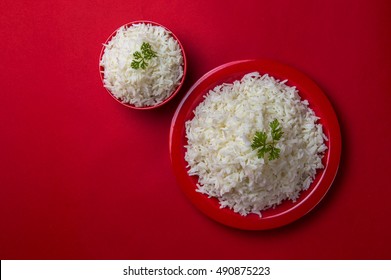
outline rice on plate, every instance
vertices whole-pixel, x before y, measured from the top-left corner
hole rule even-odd
[[[164,27],[157,24],[140,22],[120,27],[108,42],[104,46],[104,50],[100,62],[102,69],[104,87],[116,98],[123,103],[132,105],[136,107],[142,107],[155,106],[162,103],[166,100],[177,90],[184,78],[185,67],[184,62],[185,62],[184,53],[179,42],[173,34]]]
[[[327,139],[323,132],[322,125],[317,123],[318,118],[306,100],[301,100],[297,88],[286,85],[286,81],[279,81],[266,74],[261,75],[257,72],[247,73],[241,80],[230,83],[220,84],[208,92],[204,100],[194,109],[194,117],[185,123],[187,142],[186,146],[185,159],[188,164],[187,171],[190,176],[198,176],[197,191],[211,197],[218,198],[221,208],[227,207],[244,216],[253,213],[261,216],[262,211],[277,206],[285,200],[296,201],[302,191],[308,189],[316,174],[317,169],[323,169],[322,158],[327,148],[325,144]],[[278,157],[272,160],[269,156],[260,157],[258,151],[251,146],[258,131],[270,135],[272,121],[277,121],[280,126],[281,135],[278,141],[273,142],[278,153]]]

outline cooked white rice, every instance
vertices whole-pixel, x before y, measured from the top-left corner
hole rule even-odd
[[[244,75],[241,81],[236,81],[231,84],[222,84],[209,91],[203,102],[198,105],[194,112],[194,118],[186,122],[186,133],[187,141],[185,159],[188,163],[188,175],[198,175],[197,191],[212,197],[217,197],[222,208],[227,207],[244,216],[250,213],[261,215],[261,211],[278,205],[284,200],[296,201],[301,191],[308,189],[315,176],[317,169],[324,168],[321,161],[326,147],[325,143],[326,137],[323,133],[321,124],[317,124],[318,118],[308,106],[308,101],[302,101],[295,87],[286,86],[286,81],[281,82],[266,74],[262,76],[257,72]],[[278,120],[284,134],[276,146],[281,149],[279,158],[269,161],[268,157],[258,158],[256,150],[251,149],[251,143],[256,131],[270,131],[269,125],[274,119]]]
[[[179,84],[183,74],[183,58],[181,49],[178,43],[168,30],[160,26],[142,23],[138,23],[128,27],[122,26],[105,46],[104,52],[100,64],[104,69],[103,73],[104,77],[104,86],[118,99],[125,103],[129,103],[138,107],[151,106],[156,105],[162,102],[170,96]],[[133,53],[139,51],[143,42],[150,44],[153,51],[157,52],[157,56],[147,61],[148,65],[146,69],[134,69],[130,66],[133,59]]]

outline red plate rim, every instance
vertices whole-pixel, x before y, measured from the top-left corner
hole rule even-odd
[[[313,209],[323,198],[332,184],[337,173],[340,161],[341,149],[341,139],[340,128],[337,117],[331,104],[322,90],[308,77],[296,69],[284,64],[269,59],[253,59],[229,62],[210,71],[198,80],[189,90],[179,105],[172,119],[169,137],[169,148],[172,167],[177,180],[182,190],[194,205],[205,214],[214,220],[230,227],[248,230],[262,230],[276,228],[289,224],[303,216]],[[288,80],[286,84],[290,86],[296,86],[302,99],[308,100],[310,108],[314,111],[323,127],[323,131],[327,138],[326,144],[328,148],[323,158],[324,169],[317,172],[315,179],[308,190],[302,192],[296,202],[286,201],[272,209],[264,210],[261,218],[255,214],[250,214],[246,216],[242,216],[227,208],[220,209],[218,199],[208,197],[195,191],[197,180],[196,176],[189,176],[187,172],[187,163],[184,158],[186,141],[185,122],[194,116],[193,111],[203,99],[204,95],[215,86],[224,82],[232,82],[244,76],[242,75],[255,71],[272,76],[279,80]]]
[[[107,38],[101,49],[98,62],[100,78],[104,88],[109,94],[112,97],[118,102],[126,107],[138,110],[148,110],[157,108],[162,106],[167,103],[175,97],[180,90],[184,82],[187,70],[187,61],[186,56],[183,45],[175,34],[171,30],[159,23],[153,21],[147,20],[137,20],[125,24],[113,31],[111,35]],[[132,104],[123,102],[114,96],[104,85],[104,68],[100,64],[105,49],[105,45],[115,36],[118,30],[122,27],[129,27],[135,24],[141,24],[139,23],[149,24],[162,27],[167,30],[170,34],[178,43],[180,47],[183,58],[183,74],[179,84],[174,90],[169,97],[168,97],[160,103],[153,106],[148,106],[138,107]]]

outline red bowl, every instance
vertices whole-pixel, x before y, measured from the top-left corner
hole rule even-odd
[[[212,70],[199,79],[190,89],[179,105],[171,123],[169,145],[172,166],[178,182],[184,193],[194,205],[206,215],[220,223],[236,228],[250,230],[264,230],[283,226],[296,220],[308,213],[321,201],[329,189],[336,175],[340,163],[341,145],[341,136],[338,120],[331,104],[324,93],[309,77],[292,67],[270,60],[243,60],[225,64]],[[286,200],[274,208],[262,211],[262,218],[255,214],[250,214],[243,216],[227,208],[221,209],[217,198],[210,198],[206,195],[196,192],[198,176],[189,176],[187,172],[187,163],[185,157],[187,141],[185,127],[186,121],[194,117],[194,110],[204,99],[209,90],[222,83],[229,83],[242,78],[246,73],[257,71],[261,74],[268,74],[281,81],[287,79],[287,85],[297,87],[302,100],[309,100],[309,106],[315,113],[320,118],[318,122],[322,124],[324,133],[328,139],[325,143],[327,147],[322,161],[325,169],[318,170],[314,180],[308,189],[301,192],[296,202]]]
[[[152,106],[148,106],[138,107],[130,103],[125,103],[120,100],[114,96],[112,92],[111,92],[105,87],[106,91],[117,101],[123,105],[130,108],[140,110],[145,110],[154,109],[159,107],[167,103],[177,95],[184,82],[186,74],[187,68],[187,62],[183,46],[175,34],[170,30],[164,26],[158,23],[152,21],[144,20],[139,20],[137,21],[133,21],[122,26],[126,27],[129,27],[135,24],[144,23],[162,27],[167,30],[172,37],[177,41],[180,47],[183,58],[183,75],[178,86],[174,89],[170,96],[160,103]],[[118,30],[121,26],[112,33],[105,42],[101,50],[99,58],[99,69],[100,77],[104,87],[104,67],[100,65],[105,48],[105,46],[116,34]]]

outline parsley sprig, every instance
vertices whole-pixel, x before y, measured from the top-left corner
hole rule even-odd
[[[145,70],[148,65],[147,61],[152,59],[153,57],[157,57],[157,53],[156,52],[152,50],[151,45],[148,43],[143,42],[141,46],[141,52],[139,51],[134,52],[133,55],[134,58],[131,63],[131,67],[134,69],[138,69],[141,68]]]
[[[272,138],[271,142],[267,140],[268,136],[266,132],[257,131],[254,136],[251,146],[253,150],[257,150],[258,158],[264,158],[265,154],[269,153],[269,160],[273,160],[279,158],[280,154],[280,149],[276,147],[276,143],[282,138],[283,132],[277,119],[274,119],[269,125],[271,129],[270,133]]]

